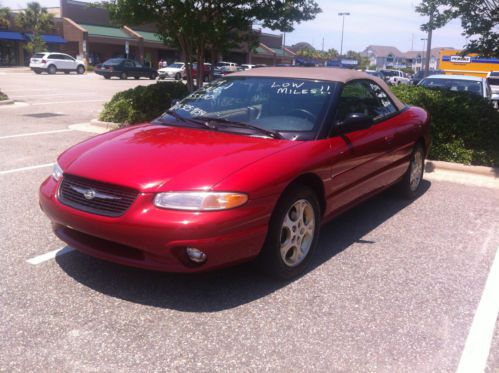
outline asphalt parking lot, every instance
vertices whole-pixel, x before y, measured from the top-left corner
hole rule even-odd
[[[499,190],[469,182],[448,182],[428,174],[420,197],[410,203],[386,192],[323,226],[318,255],[311,270],[294,282],[277,282],[256,272],[251,264],[195,276],[175,275],[127,268],[88,257],[67,247],[52,234],[48,220],[38,207],[37,187],[51,173],[51,164],[66,147],[94,135],[92,126],[69,127],[90,122],[113,93],[140,84],[154,84],[149,80],[107,81],[93,74],[51,76],[9,71],[0,73],[0,89],[20,103],[0,109],[0,251],[0,371],[236,371],[419,372],[479,371],[482,364],[487,372],[499,372],[499,329],[497,317],[499,286],[499,256],[494,260],[499,248]]]

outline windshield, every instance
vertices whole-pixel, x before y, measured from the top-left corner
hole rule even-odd
[[[269,131],[277,132],[285,138],[294,139],[314,139],[325,115],[334,91],[339,83],[289,78],[239,77],[229,77],[220,79],[196,91],[173,107],[172,111],[184,118],[191,119],[213,117],[213,123],[217,123],[216,119],[223,119],[243,123]],[[164,114],[161,119],[172,119],[171,114]],[[229,128],[224,126],[223,131],[233,131]]]
[[[499,86],[499,76],[493,76],[495,77],[491,77],[487,79],[488,84],[492,86]]]
[[[104,62],[104,65],[118,65],[122,63],[125,60],[121,59],[115,58],[117,59],[110,59]]]
[[[450,90],[451,91],[468,92],[482,96],[482,83],[479,81],[474,81],[454,79],[444,79],[428,78],[421,81],[420,85],[429,88],[434,88]]]
[[[183,64],[179,63],[174,63],[169,66],[167,67],[174,68],[182,68],[183,66]]]

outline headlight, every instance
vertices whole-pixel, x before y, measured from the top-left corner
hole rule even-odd
[[[154,203],[157,207],[171,209],[197,211],[212,211],[229,209],[241,206],[247,202],[248,196],[242,193],[220,192],[163,192],[165,193],[160,193],[155,196]]]
[[[57,181],[61,178],[63,174],[63,170],[62,169],[57,162],[53,165],[52,176],[56,182]]]

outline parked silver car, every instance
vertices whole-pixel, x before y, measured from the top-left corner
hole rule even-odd
[[[85,66],[83,61],[74,58],[67,54],[56,52],[43,52],[34,54],[30,60],[29,66],[31,70],[38,74],[45,71],[49,74],[54,74],[59,71],[63,71],[67,74],[73,71],[79,74],[83,74],[85,71]]]

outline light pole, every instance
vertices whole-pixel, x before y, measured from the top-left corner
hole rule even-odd
[[[337,14],[340,16],[342,16],[342,28],[341,43],[340,54],[340,58],[342,55],[343,46],[344,28],[345,16],[349,16],[351,14],[348,12],[341,12]]]
[[[428,38],[421,38],[421,39],[423,42],[423,48],[421,64],[421,70],[425,71],[424,70],[425,56],[425,47],[427,39]]]

